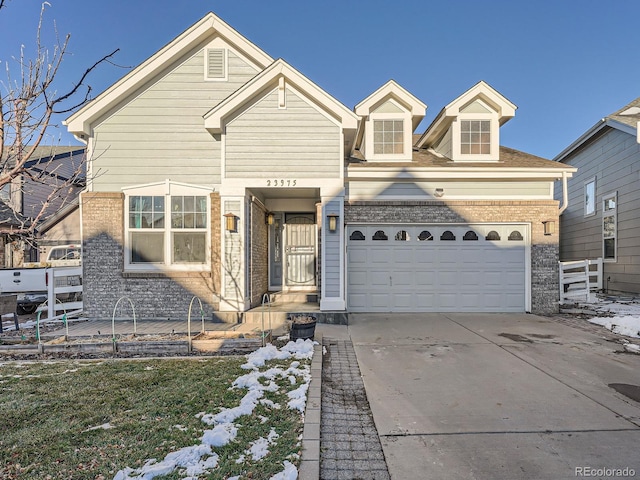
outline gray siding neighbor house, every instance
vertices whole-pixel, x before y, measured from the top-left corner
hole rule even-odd
[[[568,182],[568,207],[561,216],[560,231],[560,258],[564,261],[603,258],[603,287],[612,292],[640,293],[640,97],[614,113],[602,119],[555,158],[558,162],[576,167],[578,171]],[[562,193],[557,187],[556,198],[562,198]]]
[[[136,312],[145,317],[185,317],[194,295],[202,301],[206,314],[245,311],[259,305],[265,292],[295,292],[317,298],[322,312],[480,311],[553,313],[558,309],[558,235],[550,226],[558,222],[560,203],[553,198],[554,183],[570,177],[576,168],[500,146],[500,127],[515,116],[516,106],[482,80],[444,107],[424,133],[414,134],[426,113],[426,105],[392,79],[349,109],[282,59],[273,59],[211,12],[65,121],[68,130],[88,146],[88,184],[80,199],[82,229],[85,315],[108,318],[122,295],[135,299]]]

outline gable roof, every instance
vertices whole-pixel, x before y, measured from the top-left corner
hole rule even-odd
[[[84,152],[85,146],[71,146],[49,145],[40,145],[35,149],[28,162],[27,167],[31,166],[36,163],[43,163],[50,160],[57,160],[61,158],[73,156],[80,154]],[[2,161],[9,158],[11,145],[4,145]],[[25,146],[25,150],[29,150],[31,146]]]
[[[250,103],[257,96],[270,86],[279,85],[282,80],[292,86],[305,95],[320,107],[336,121],[340,123],[345,132],[345,143],[349,142],[349,148],[358,125],[359,118],[349,109],[283,60],[279,58],[268,67],[204,115],[204,127],[213,134],[221,133],[225,122],[232,114]]]
[[[426,114],[427,105],[405,89],[392,79],[391,79],[355,106],[354,111],[359,117],[366,118],[376,109],[390,99],[395,100],[411,114],[412,118],[412,132],[416,129]],[[365,122],[361,122],[355,139],[354,150],[359,149],[364,139],[364,134]]]
[[[71,214],[79,209],[79,196],[77,196],[68,203],[58,210],[52,215],[45,220],[40,223],[37,228],[39,234],[43,234],[52,228]]]
[[[428,106],[393,80],[391,79],[355,106],[354,110],[357,115],[363,117],[367,116],[374,110],[383,103],[392,98],[404,106],[414,118],[414,130],[425,115],[427,107]]]
[[[221,37],[240,51],[260,68],[264,68],[274,61],[271,57],[240,34],[217,16],[210,12],[204,17],[160,50],[114,84],[77,112],[63,122],[71,133],[82,140],[91,134],[91,123],[105,113],[116,104],[130,95],[154,77],[168,65],[198,46],[202,45],[216,37]]]
[[[613,128],[629,134],[635,136],[640,144],[640,97],[639,97],[615,112],[603,118],[556,156],[553,160],[560,162],[564,161],[575,151],[601,133],[604,129]]]
[[[500,126],[514,117],[517,107],[487,83],[482,80],[454,100],[442,109],[416,144],[416,147],[421,148],[429,145],[438,140],[464,108],[477,99],[482,100],[498,113]]]
[[[634,100],[619,110],[606,117],[609,120],[618,122],[631,127],[635,130],[638,126],[638,122],[640,122],[640,97]]]

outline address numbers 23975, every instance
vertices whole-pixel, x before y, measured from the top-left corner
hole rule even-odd
[[[296,186],[298,180],[294,179],[267,179],[266,182],[268,187],[279,187],[290,186],[288,187]]]

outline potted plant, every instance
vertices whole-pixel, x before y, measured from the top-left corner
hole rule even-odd
[[[289,318],[291,322],[290,329],[290,340],[294,341],[298,339],[313,339],[315,333],[316,319],[314,316],[307,314],[291,314]]]

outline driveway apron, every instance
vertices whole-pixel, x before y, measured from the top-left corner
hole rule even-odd
[[[640,355],[620,354],[621,346],[596,335],[566,326],[547,318],[524,314],[359,314],[350,316],[349,330],[389,470],[392,479],[420,478],[475,479],[555,479],[580,477],[582,473],[602,473],[605,478],[618,470],[640,474],[640,403],[633,397],[640,389]]]

